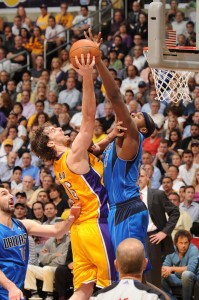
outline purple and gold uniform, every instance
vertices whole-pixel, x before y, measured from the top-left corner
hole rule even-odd
[[[88,173],[81,175],[73,173],[67,166],[66,161],[68,150],[54,161],[54,171],[56,176],[64,187],[69,197],[76,203],[80,201],[81,205],[81,213],[78,219],[74,223],[71,229],[71,240],[73,253],[74,267],[74,285],[75,289],[79,288],[81,284],[95,281],[98,287],[105,287],[110,285],[115,279],[114,257],[114,253],[108,228],[107,220],[108,214],[107,193],[102,180],[103,172],[103,164],[98,158],[91,154],[89,156],[90,169]]]

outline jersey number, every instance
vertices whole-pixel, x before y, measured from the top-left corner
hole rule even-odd
[[[71,184],[69,182],[65,181],[64,183],[65,187],[70,194],[73,198],[73,199],[78,200],[79,200],[76,192],[72,189],[71,188]]]

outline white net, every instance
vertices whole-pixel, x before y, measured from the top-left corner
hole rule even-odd
[[[191,102],[192,100],[189,94],[188,81],[191,74],[192,73],[188,71],[170,70],[151,68],[152,73],[154,80],[158,100],[160,101],[173,102],[178,103],[176,102],[183,101],[183,102],[187,101]],[[147,59],[147,52],[149,51],[144,51],[145,56]]]

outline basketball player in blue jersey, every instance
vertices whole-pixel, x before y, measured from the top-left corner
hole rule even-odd
[[[71,226],[80,213],[80,207],[73,207],[67,220],[53,225],[42,225],[32,220],[18,220],[11,217],[14,211],[14,202],[13,197],[6,188],[0,188],[0,300],[18,300],[23,299],[23,295],[22,290],[25,278],[29,255],[28,234],[38,236],[50,237],[52,236],[59,237],[68,232]]]
[[[104,153],[104,181],[108,194],[110,209],[108,218],[109,228],[114,249],[116,251],[117,246],[125,239],[130,237],[139,239],[146,247],[146,240],[148,221],[148,212],[145,204],[141,201],[138,183],[139,169],[141,164],[142,150],[142,143],[145,137],[147,137],[151,135],[155,128],[155,124],[151,118],[147,113],[139,113],[130,115],[128,110],[122,98],[122,96],[109,71],[104,64],[102,60],[99,60],[96,65],[100,75],[107,94],[107,98],[111,101],[114,110],[117,117],[118,121],[122,121],[122,126],[127,129],[123,137],[117,137],[107,148]],[[96,40],[95,41],[89,28],[89,37],[85,32],[85,37],[94,41],[99,48],[102,41],[100,32]]]

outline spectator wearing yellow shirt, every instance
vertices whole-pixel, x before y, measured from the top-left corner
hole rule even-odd
[[[92,140],[94,144],[98,143],[99,142],[107,136],[108,135],[104,133],[104,130],[102,125],[100,121],[99,120],[95,120],[95,125],[93,138]]]
[[[49,15],[47,11],[47,6],[46,4],[42,4],[40,5],[41,13],[38,17],[36,23],[36,25],[40,27],[42,31],[42,32],[46,32],[45,31],[48,26],[48,21]]]
[[[68,4],[64,2],[61,2],[60,7],[61,12],[55,16],[56,22],[56,24],[60,24],[61,25],[65,28],[67,28],[71,26],[72,25],[73,17],[74,19],[73,15],[67,12],[68,8]]]

